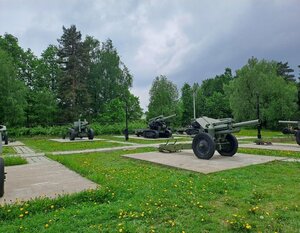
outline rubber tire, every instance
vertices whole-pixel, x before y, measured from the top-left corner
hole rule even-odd
[[[297,144],[300,145],[300,130],[297,130],[295,134]]]
[[[71,141],[75,140],[76,134],[74,129],[71,129],[69,133],[69,138]]]
[[[8,143],[8,136],[6,132],[3,137],[4,137],[4,142],[6,146]]]
[[[234,155],[234,153],[235,155],[238,149],[238,142],[235,136],[231,134],[227,134],[225,138],[228,143],[229,141],[229,148],[225,148],[225,151],[223,147],[221,150],[216,150],[221,154],[219,155],[226,156],[230,156],[230,157]]]
[[[4,159],[0,157],[0,196],[1,198],[4,194],[4,182],[5,178],[4,167]]]
[[[89,129],[88,132],[88,138],[89,140],[93,140],[94,136],[94,132],[93,129]]]
[[[196,157],[200,159],[204,159],[209,160],[214,154],[216,146],[214,141],[212,137],[209,134],[201,132],[194,137],[192,144],[192,148]],[[199,147],[200,142],[201,143],[204,143],[206,147],[204,150],[200,150],[203,148]]]

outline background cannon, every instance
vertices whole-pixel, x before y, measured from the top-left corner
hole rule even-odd
[[[201,159],[210,159],[213,155],[216,149],[222,156],[233,156],[237,152],[238,146],[238,142],[236,138],[232,133],[240,131],[240,127],[245,126],[255,125],[259,124],[259,120],[255,120],[235,123],[233,119],[229,118],[221,119],[215,119],[204,116],[195,120],[194,124],[199,131],[193,138],[192,144],[172,144],[160,145],[159,150],[163,152],[173,152],[178,151],[184,149],[193,149],[194,154]]]
[[[8,143],[8,137],[7,130],[6,126],[2,125],[0,125],[0,131],[2,136],[0,138],[7,146]]]
[[[162,115],[156,117],[149,120],[148,127],[150,128],[146,129],[142,129],[136,130],[135,134],[138,136],[142,136],[146,138],[170,138],[172,135],[172,130],[168,127],[167,122],[167,120],[177,115],[175,114],[165,117]]]
[[[76,137],[82,138],[84,137],[88,137],[88,139],[92,140],[94,137],[94,130],[89,127],[89,123],[86,120],[82,121],[79,118],[79,120],[74,122],[73,127],[68,129],[67,135],[68,135],[70,140],[75,140]],[[64,139],[66,135],[64,135],[63,137]]]
[[[291,134],[295,135],[296,141],[299,146],[300,144],[300,121],[279,121],[279,123],[283,124],[287,124],[287,127],[283,128],[282,131],[283,134]]]

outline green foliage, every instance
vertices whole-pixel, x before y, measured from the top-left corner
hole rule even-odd
[[[200,87],[197,87],[196,108],[196,117],[205,116],[216,118],[224,118],[232,116],[232,112],[230,108],[228,97],[224,93],[224,86],[229,83],[233,79],[231,69],[226,68],[224,74],[218,75],[214,78],[208,79],[204,81]]]
[[[277,75],[283,77],[286,81],[295,82],[296,82],[296,80],[294,74],[293,75],[294,70],[289,67],[288,62],[282,63],[283,62],[278,62],[277,65]]]
[[[149,93],[150,97],[150,99],[148,107],[148,113],[147,117],[148,119],[161,115],[168,116],[166,115],[171,115],[175,113],[177,108],[178,108],[178,91],[176,85],[169,81],[166,76],[161,75],[161,76],[155,78],[155,79],[152,84],[152,86]]]
[[[1,92],[0,90],[1,95],[0,102],[0,123],[9,126],[13,126],[20,125],[24,122],[25,118],[25,112],[26,102],[25,98],[26,92],[26,87],[22,82],[18,80],[16,75],[17,71],[13,64],[11,57],[4,51],[0,48],[0,84]]]
[[[182,114],[181,119],[182,125],[186,125],[190,124],[191,120],[193,117],[193,91],[190,85],[186,83],[185,82],[181,90],[182,95],[181,96]]]
[[[277,75],[277,63],[264,60],[259,61],[255,58],[250,58],[247,65],[246,65],[237,71],[237,76],[226,88],[226,92],[229,99],[231,108],[235,119],[239,121],[252,119],[256,119],[256,111],[257,95],[259,95],[261,115],[261,119],[266,126],[270,128],[275,127],[279,119],[289,119],[296,112],[297,89],[295,84],[284,82],[286,81]]]
[[[60,137],[66,133],[68,128],[71,127],[71,123],[70,125],[58,126],[37,126],[29,128],[25,127],[11,128],[9,130],[9,136],[12,137],[35,136],[41,136],[45,135],[52,136],[56,136]],[[104,123],[95,122],[90,125],[90,126],[94,131],[96,135],[111,134],[123,134],[123,132],[125,128],[125,122],[120,123],[116,123],[110,122],[111,123],[103,122]],[[135,130],[135,129],[144,128],[146,127],[146,123],[143,121],[135,121],[133,122],[129,122],[129,133],[133,134]]]
[[[72,121],[76,119],[81,113],[85,116],[88,115],[88,109],[90,101],[90,95],[87,84],[88,77],[89,63],[89,52],[86,48],[84,42],[82,42],[81,35],[80,31],[77,31],[76,27],[77,26],[73,25],[69,28],[63,27],[63,34],[59,40],[58,38],[59,45],[58,50],[58,54],[60,66],[61,70],[59,80],[58,96],[60,100],[59,104],[61,109],[61,116],[64,121]]]

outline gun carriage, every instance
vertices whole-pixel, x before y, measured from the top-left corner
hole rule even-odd
[[[282,131],[283,134],[293,134],[295,136],[297,144],[300,145],[300,121],[279,121],[279,123],[283,124],[287,124],[287,127],[283,128]]]
[[[162,115],[156,117],[149,120],[148,127],[150,128],[146,129],[142,129],[136,130],[135,134],[139,137],[140,136],[142,136],[146,138],[169,138],[172,136],[172,132],[171,128],[169,128],[167,124],[167,120],[177,115],[175,114],[165,117]]]
[[[203,116],[203,117],[197,119],[193,122],[192,127],[194,127],[193,132],[196,133],[193,137],[192,144],[170,144],[160,145],[159,150],[162,152],[174,152],[179,151],[183,149],[193,149],[194,154],[200,159],[210,159],[214,154],[216,149],[222,156],[233,156],[237,152],[238,146],[238,142],[236,138],[232,133],[239,132],[241,128],[240,127],[246,126],[255,125],[259,124],[259,120],[255,120],[235,123],[233,119],[229,118],[221,119],[216,119]]]
[[[6,126],[2,125],[0,125],[0,131],[2,136],[0,138],[7,146],[8,143],[8,137],[7,130]]]
[[[76,137],[82,138],[84,137],[88,137],[88,139],[92,140],[94,137],[94,133],[93,129],[89,127],[89,123],[86,120],[82,121],[79,118],[79,120],[74,122],[73,127],[69,128],[67,134],[68,135],[70,140],[75,140]],[[67,136],[65,135],[62,137],[64,138]]]

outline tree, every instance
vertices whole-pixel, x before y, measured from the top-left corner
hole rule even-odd
[[[90,93],[88,89],[88,85],[89,59],[89,53],[81,39],[81,35],[80,31],[77,31],[76,27],[77,26],[73,25],[69,28],[63,27],[63,34],[60,39],[58,39],[59,44],[58,49],[58,54],[60,65],[61,71],[59,79],[58,96],[60,101],[59,104],[62,111],[62,116],[64,121],[71,121],[79,117],[80,114],[87,115],[89,114]]]
[[[182,119],[181,121],[183,125],[187,125],[191,123],[191,119],[193,118],[193,91],[190,85],[186,83],[185,82],[181,90],[182,93],[181,97],[182,115]]]
[[[288,62],[285,63],[279,62],[277,64],[277,75],[283,77],[286,81],[295,82],[296,82],[295,75],[293,74],[294,70],[289,67]]]
[[[16,68],[13,64],[13,60],[9,54],[1,49],[0,50],[0,85],[1,89],[0,108],[0,124],[5,124],[9,126],[15,126],[20,125],[24,122],[25,118],[25,114],[26,100],[25,101],[26,91],[27,91],[25,85],[21,81],[17,79],[17,72]]]
[[[210,79],[204,80],[197,93],[196,109],[198,114],[201,116],[206,116],[216,118],[232,117],[232,113],[230,107],[228,97],[225,95],[224,86],[234,79],[230,68],[226,68],[224,74],[218,75]]]
[[[90,39],[90,48],[93,48],[93,54],[95,55],[91,66],[91,70],[89,79],[91,96],[92,96],[92,108],[94,115],[103,113],[104,106],[112,100],[116,98],[122,98],[132,85],[132,77],[128,69],[120,59],[116,49],[114,47],[112,42],[109,38],[106,42],[102,43],[101,49],[98,48],[98,44],[95,40],[92,44]]]
[[[259,60],[255,58],[251,58],[246,65],[237,71],[237,78],[230,82],[226,89],[226,93],[229,98],[230,105],[235,119],[239,121],[244,120],[256,119],[256,113],[257,95],[259,95],[260,102],[261,118],[265,125],[270,128],[275,127],[279,119],[288,119],[296,112],[297,90],[296,85],[285,80],[277,74],[277,63],[273,61]]]
[[[150,97],[150,99],[148,107],[148,118],[152,118],[161,115],[167,116],[175,113],[178,106],[177,107],[178,101],[178,91],[176,85],[174,84],[166,78],[167,77],[162,75],[157,77],[156,77],[152,84],[152,86],[149,93]]]

